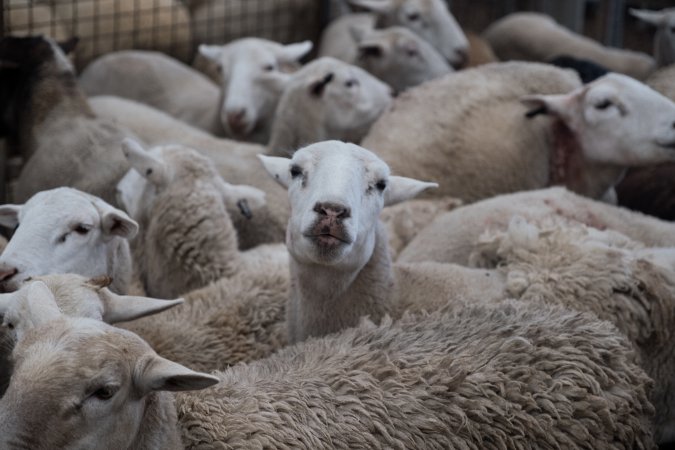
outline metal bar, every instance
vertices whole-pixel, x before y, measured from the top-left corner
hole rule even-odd
[[[621,47],[623,43],[624,22],[625,0],[608,0],[608,11],[605,29],[604,44],[616,47]]]

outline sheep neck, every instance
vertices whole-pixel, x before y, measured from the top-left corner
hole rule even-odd
[[[94,116],[85,96],[79,88],[74,74],[67,72],[56,74],[49,74],[45,76],[37,75],[27,81],[25,91],[15,98],[14,120],[16,124],[14,136],[8,136],[9,144],[20,154],[30,156],[34,151],[38,144],[39,137],[43,135],[41,130],[50,126],[53,122],[84,118],[93,118]]]
[[[295,343],[312,336],[321,336],[357,325],[361,317],[367,316],[374,321],[378,321],[386,314],[391,312],[390,300],[395,286],[386,234],[383,224],[378,222],[375,232],[375,243],[372,255],[363,268],[354,272],[343,272],[329,266],[311,265],[301,263],[292,257],[290,261],[291,279],[291,290],[287,315],[290,340]]]
[[[612,165],[592,162],[584,158],[581,144],[572,130],[562,120],[555,120],[552,125],[553,129],[553,150],[550,161],[549,186],[561,185],[578,194],[593,198],[601,198],[609,193],[625,174],[625,168]]]
[[[133,442],[129,447],[129,450],[160,450],[158,449],[176,450],[182,448],[177,426],[177,418],[173,395],[166,392],[152,392],[145,397],[145,408],[137,434]]]

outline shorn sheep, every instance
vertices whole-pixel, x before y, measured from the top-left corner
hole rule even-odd
[[[199,373],[160,357],[136,335],[90,319],[63,317],[46,291],[33,300],[41,306],[29,309],[17,325],[23,334],[14,351],[15,370],[6,394],[0,401],[0,437],[2,445],[37,449],[87,447],[110,449],[238,448],[246,446],[368,448],[480,448],[490,444],[506,448],[567,448],[586,445],[594,448],[645,449],[654,447],[649,422],[653,409],[647,398],[652,381],[632,361],[632,348],[613,326],[583,314],[513,302],[493,306],[467,305],[451,312],[423,317],[408,316],[394,325],[388,319],[378,326],[368,322],[337,335],[311,341],[279,352],[271,358],[232,368],[215,376]],[[201,393],[166,393],[209,388]]]
[[[586,196],[615,202],[614,186],[621,178],[627,168],[668,162],[675,160],[675,103],[636,80],[619,74],[609,74],[585,86],[579,86],[578,78],[570,72],[550,66],[531,63],[514,62],[486,65],[452,74],[409,90],[395,100],[391,108],[380,117],[362,143],[389,163],[393,171],[405,176],[428,179],[443,183],[437,194],[454,196],[469,202],[508,192],[561,185]]]
[[[362,69],[333,58],[324,57],[311,62],[294,74],[279,101],[268,147],[270,154],[287,156],[296,149],[309,144],[325,140],[335,139],[359,143],[368,132],[371,126],[391,103],[391,88]]]
[[[204,75],[179,61],[159,52],[132,50],[108,53],[97,59],[87,66],[79,78],[79,84],[88,96],[113,95],[141,102],[161,110],[189,124],[218,136],[224,136],[225,132],[220,119],[220,88]]]
[[[0,225],[16,229],[0,258],[0,289],[5,291],[17,289],[24,281],[35,276],[57,273],[74,273],[91,277],[106,275],[113,279],[112,290],[119,293],[127,292],[132,273],[132,261],[128,241],[136,235],[139,226],[126,213],[91,195],[71,188],[66,187],[37,193],[22,205],[5,204],[0,206]]]
[[[285,45],[259,38],[242,38],[223,46],[201,44],[198,52],[217,66],[221,76],[222,104],[220,108],[220,116],[223,127],[230,137],[267,145],[276,107],[284,89],[292,76],[284,66],[295,63],[312,49],[312,43],[308,41]]]
[[[622,73],[641,80],[645,80],[655,68],[655,60],[645,53],[606,47],[591,39],[573,32],[555,22],[553,18],[544,14],[529,12],[522,12],[509,15],[493,23],[483,34],[500,60],[518,60],[544,62],[561,55],[567,55],[592,61],[606,67],[612,71]]]
[[[278,251],[281,259],[286,258],[286,251],[282,244],[255,248],[244,253],[238,251],[237,233],[230,218],[230,211],[236,214],[254,215],[266,203],[263,191],[248,186],[232,185],[222,179],[209,159],[192,149],[177,145],[165,145],[145,151],[138,142],[128,139],[121,146],[133,169],[117,185],[122,201],[140,225],[140,233],[133,242],[136,270],[148,295],[159,297],[174,297],[204,286],[223,277],[229,277],[240,271],[263,268]]]
[[[658,67],[664,67],[675,63],[675,8],[667,8],[660,11],[656,11],[632,9],[629,11],[632,15],[645,22],[656,26],[657,30],[654,39],[654,55]]]

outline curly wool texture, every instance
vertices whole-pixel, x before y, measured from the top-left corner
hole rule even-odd
[[[507,294],[530,304],[560,305],[573,310],[594,313],[598,318],[614,323],[636,347],[642,365],[655,382],[652,400],[656,408],[657,438],[674,419],[675,389],[673,378],[675,371],[675,356],[672,351],[672,331],[675,327],[675,273],[635,254],[642,246],[617,233],[603,232],[580,226],[550,227],[543,231],[531,225],[520,223],[507,231],[485,236],[470,261],[482,267],[500,267],[506,278]]]
[[[205,391],[177,394],[176,405],[184,445],[189,449],[268,448],[368,448],[557,449],[561,448],[628,449],[653,448],[649,422],[653,409],[646,396],[652,381],[632,361],[630,345],[608,322],[600,322],[588,315],[544,306],[536,308],[522,302],[506,302],[496,305],[458,306],[455,311],[438,313],[422,318],[408,315],[394,325],[387,319],[378,327],[366,321],[357,328],[285,349],[265,360],[235,367],[219,375],[221,383]]]

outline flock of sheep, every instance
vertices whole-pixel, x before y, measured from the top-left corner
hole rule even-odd
[[[13,232],[0,257],[0,449],[406,448],[501,449],[648,449],[675,441],[675,355],[670,348],[675,328],[675,223],[617,206],[626,190],[648,204],[655,195],[639,183],[620,187],[627,171],[654,171],[675,157],[675,10],[632,12],[657,27],[654,56],[602,46],[537,13],[518,13],[497,21],[480,36],[465,34],[442,0],[348,0],[344,13],[325,29],[317,58],[302,65],[314,46],[308,41],[285,45],[252,36],[220,45],[201,44],[192,68],[158,51],[114,51],[90,63],[78,77],[68,56],[79,43],[42,36],[0,38],[0,130],[6,149],[24,163],[11,184],[9,204],[0,205],[0,224]],[[671,198],[650,207],[663,218],[671,218],[673,202]]]

